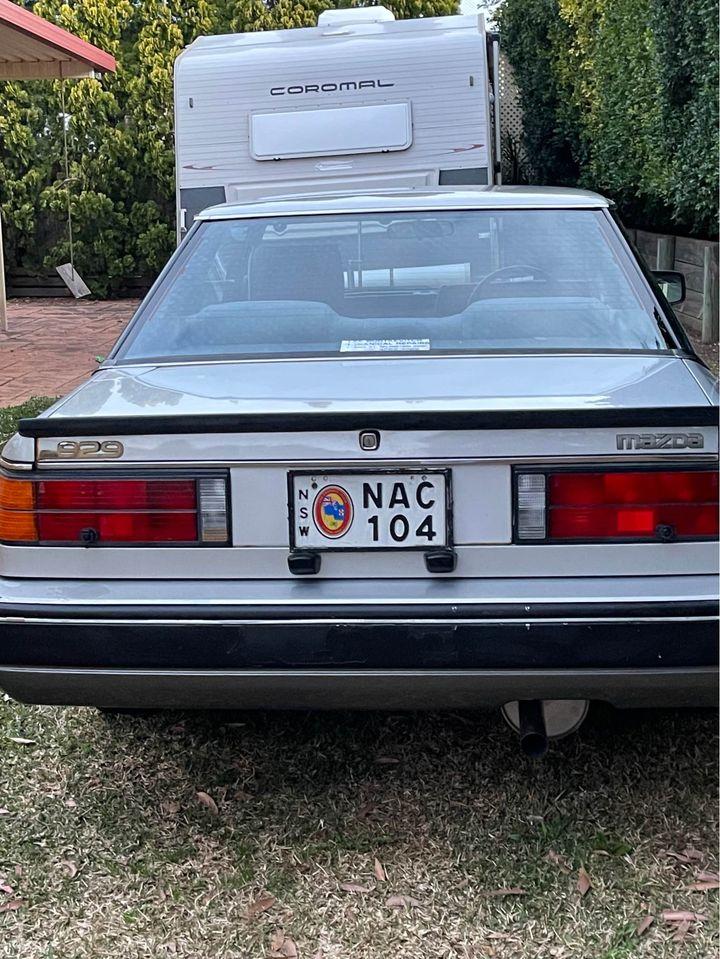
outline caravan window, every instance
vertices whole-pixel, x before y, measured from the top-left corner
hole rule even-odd
[[[501,210],[296,216],[202,222],[182,246],[162,281],[147,299],[116,355],[122,361],[171,358],[318,355],[387,351],[480,352],[499,350],[651,350],[665,348],[654,314],[652,300],[631,259],[601,210]]]

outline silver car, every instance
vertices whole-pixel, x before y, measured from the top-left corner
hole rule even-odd
[[[680,274],[649,275],[631,248],[604,197],[585,192],[492,187],[280,199],[208,209],[196,222],[97,374],[38,418],[25,421],[3,451],[0,490],[0,686],[21,701],[113,707],[462,707],[598,699],[625,706],[713,704],[717,688],[717,387],[672,314],[668,301],[682,297]]]

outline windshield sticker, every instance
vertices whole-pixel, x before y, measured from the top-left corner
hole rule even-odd
[[[430,351],[430,339],[380,339],[378,340],[342,340],[340,352],[387,352],[410,351]]]

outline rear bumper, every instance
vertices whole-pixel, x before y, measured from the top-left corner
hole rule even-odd
[[[0,686],[18,700],[31,703],[67,705],[95,705],[110,708],[154,708],[373,709],[466,709],[492,707],[520,698],[603,700],[621,708],[715,706],[718,698],[717,668],[586,670],[308,670],[66,669],[20,668],[0,668]]]
[[[646,584],[645,597],[626,580],[585,583],[585,597],[567,598],[574,581],[527,585],[537,593],[521,603],[518,584],[504,592],[501,581],[398,584],[396,594],[368,599],[374,584],[325,584],[323,594],[307,586],[284,585],[285,595],[263,593],[264,584],[244,583],[247,594],[200,599],[193,584],[176,584],[164,599],[131,598],[131,587],[110,597],[107,584],[79,583],[65,590],[55,582],[41,598],[32,598],[32,584],[9,586],[0,602],[0,688],[27,702],[134,707],[420,708],[493,706],[517,698],[594,698],[622,706],[697,706],[717,703],[717,603],[707,593],[714,583],[688,577],[686,582]]]

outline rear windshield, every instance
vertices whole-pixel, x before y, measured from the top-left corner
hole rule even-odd
[[[183,244],[163,280],[145,302],[115,358],[123,360],[396,353],[484,352],[502,350],[652,350],[666,348],[653,314],[652,300],[626,250],[601,211],[587,210],[503,211],[300,216],[202,222]]]

